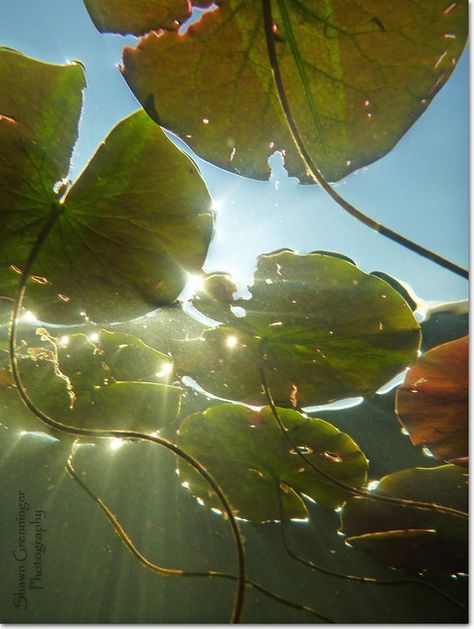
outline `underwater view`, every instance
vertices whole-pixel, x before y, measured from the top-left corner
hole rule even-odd
[[[468,237],[468,0],[405,0],[0,0],[0,457],[2,520],[0,623],[468,623]]]

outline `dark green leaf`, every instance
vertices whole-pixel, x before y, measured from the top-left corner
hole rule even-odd
[[[222,404],[192,415],[184,420],[179,430],[178,443],[184,450],[197,458],[216,479],[239,517],[260,522],[280,519],[278,492],[282,492],[285,514],[294,518],[303,518],[308,513],[300,494],[305,494],[325,506],[332,508],[340,506],[347,497],[347,493],[319,475],[302,461],[282,434],[270,409],[266,407],[257,413],[246,407],[230,404]],[[366,480],[367,460],[351,438],[323,420],[306,418],[294,410],[279,408],[278,412],[292,442],[304,452],[318,467],[338,480],[353,486],[361,486]],[[184,483],[189,483],[191,492],[211,507],[219,508],[220,504],[202,481],[187,465],[180,462],[180,475]]]
[[[445,513],[409,508],[358,497],[349,499],[342,515],[344,531],[348,536],[347,542],[363,549],[387,565],[417,572],[427,569],[446,572],[467,571],[467,520]],[[434,503],[466,511],[468,506],[468,475],[462,468],[450,464],[434,468],[413,468],[383,477],[374,492],[391,496]]]

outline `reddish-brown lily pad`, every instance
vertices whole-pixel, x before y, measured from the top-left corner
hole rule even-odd
[[[409,433],[412,444],[427,447],[436,459],[463,464],[467,462],[468,450],[468,336],[438,346],[427,352],[417,361],[407,373],[405,380],[398,390],[396,402],[396,410],[401,422]]]

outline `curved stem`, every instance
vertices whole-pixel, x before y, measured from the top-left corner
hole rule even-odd
[[[435,503],[428,503],[409,499],[397,498],[382,494],[376,494],[370,491],[356,488],[341,481],[333,477],[315,464],[297,447],[289,435],[279,415],[266,380],[264,368],[260,365],[259,370],[262,384],[267,402],[278,425],[284,437],[301,460],[328,481],[346,491],[351,495],[364,497],[373,500],[397,505],[401,506],[434,511],[442,513],[447,513],[459,517],[468,518],[468,514],[462,511],[443,505],[439,505]]]
[[[315,182],[343,209],[359,221],[384,236],[446,269],[466,279],[469,277],[468,271],[433,252],[410,240],[364,214],[361,210],[350,203],[335,190],[326,179],[312,159],[304,144],[292,115],[282,79],[274,38],[271,0],[262,0],[264,27],[269,60],[276,90],[283,114],[295,146],[307,170]],[[292,37],[291,26],[284,1],[279,0],[278,4],[286,26],[290,31],[288,37]]]
[[[96,496],[85,484],[76,472],[72,464],[71,456],[67,463],[66,469],[70,475],[101,509],[124,544],[132,554],[143,566],[152,571],[161,575],[168,576],[197,577],[219,578],[236,581],[237,577],[233,575],[219,571],[207,571],[195,572],[162,567],[146,558],[137,548],[116,517],[99,497]],[[289,606],[298,610],[307,612],[325,622],[333,622],[315,610],[310,607],[292,602],[269,590],[253,580],[246,578],[244,583],[265,595],[285,605]]]
[[[215,493],[222,505],[223,509],[229,520],[235,543],[238,565],[237,588],[231,622],[235,623],[240,622],[244,602],[245,582],[245,562],[242,538],[235,518],[229,503],[220,487],[214,479],[196,459],[171,442],[161,437],[133,431],[119,430],[96,430],[68,426],[50,417],[37,407],[29,397],[23,385],[18,367],[16,348],[17,324],[18,316],[23,304],[27,281],[37,256],[49,233],[64,208],[59,204],[54,204],[52,211],[39,233],[23,270],[18,290],[12,310],[9,333],[9,347],[10,365],[14,382],[22,400],[31,412],[46,425],[52,428],[71,435],[99,438],[116,438],[130,440],[138,440],[157,444],[169,450],[194,468]]]
[[[290,547],[286,532],[286,528],[288,521],[285,515],[284,510],[283,502],[281,498],[281,491],[278,491],[281,526],[281,533],[283,546],[290,557],[309,568],[329,576],[361,584],[385,586],[417,584],[429,588],[442,596],[458,608],[465,612],[466,608],[462,603],[434,584],[421,579],[408,577],[401,579],[381,579],[372,577],[352,575],[331,570],[304,558],[296,554]]]

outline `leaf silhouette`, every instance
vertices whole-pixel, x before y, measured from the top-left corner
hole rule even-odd
[[[410,368],[403,384],[397,389],[396,408],[400,421],[408,431],[413,444],[427,447],[437,459],[449,461],[460,459],[466,462],[468,454],[468,336],[440,345],[427,352]]]
[[[467,570],[467,541],[468,529],[467,520],[445,513],[410,509],[396,505],[387,505],[370,499],[357,497],[349,499],[342,514],[343,529],[348,543],[369,553],[386,565],[403,568],[410,571],[434,570],[448,573]],[[468,475],[462,468],[451,464],[432,468],[414,468],[390,474],[382,478],[374,492],[396,497],[432,502],[466,511],[468,499]]]

